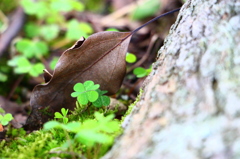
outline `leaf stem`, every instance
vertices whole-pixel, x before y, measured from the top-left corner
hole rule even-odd
[[[160,18],[173,13],[178,11],[182,8],[177,8],[177,9],[167,12],[156,17],[150,20],[141,26],[136,29],[130,32],[132,33],[128,35],[122,40],[124,40],[131,36],[138,31],[147,25],[155,21]]]

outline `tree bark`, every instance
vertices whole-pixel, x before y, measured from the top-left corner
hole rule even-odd
[[[177,159],[198,159],[202,158],[221,159],[235,159],[240,158],[240,49],[240,0],[188,0],[182,8],[175,23],[171,28],[169,35],[165,40],[164,46],[159,51],[158,58],[154,65],[152,73],[147,79],[140,99],[135,106],[131,114],[124,121],[129,124],[125,128],[123,135],[117,139],[111,150],[102,158],[107,159]]]

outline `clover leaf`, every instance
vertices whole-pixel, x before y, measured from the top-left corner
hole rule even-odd
[[[137,58],[134,54],[130,53],[127,53],[126,56],[126,61],[129,63],[135,63],[137,59]]]
[[[36,77],[40,75],[41,74],[42,74],[44,67],[45,66],[41,63],[32,64],[26,57],[21,56],[17,56],[15,57],[8,62],[8,65],[14,67],[14,72],[19,74],[28,73],[32,76]]]
[[[79,83],[75,84],[73,88],[75,92],[71,93],[72,98],[73,97],[77,97],[78,102],[83,105],[85,105],[89,102],[94,102],[98,99],[99,95],[97,91],[96,90],[101,86],[98,84],[94,84],[94,82],[92,81],[86,81],[82,84],[83,83]]]
[[[8,124],[13,118],[12,114],[8,113],[4,115],[0,115],[0,124],[4,126]]]
[[[152,68],[151,67],[148,69],[146,69],[142,67],[138,67],[134,69],[133,72],[138,78],[141,78],[146,76],[149,75],[150,71],[151,73]]]
[[[63,108],[61,109],[61,113],[58,112],[55,112],[55,114],[54,115],[56,116],[54,118],[61,118],[64,124],[68,123],[67,113],[68,113],[68,109]],[[62,114],[61,114],[62,113]]]
[[[88,37],[88,35],[93,33],[93,30],[91,26],[87,23],[80,23],[76,20],[70,20],[67,25],[67,30],[66,37],[71,40],[78,40],[80,36],[81,38],[82,36],[86,38]]]
[[[110,98],[107,96],[102,94],[104,94],[108,92],[106,91],[102,91],[98,89],[97,91],[99,95],[99,98],[94,102],[93,103],[94,106],[97,107],[108,106],[110,103]]]
[[[24,56],[28,58],[37,57],[41,57],[41,55],[46,55],[48,51],[48,47],[46,43],[41,41],[32,41],[28,39],[23,39],[19,40],[16,44],[16,48],[19,52],[23,53]]]

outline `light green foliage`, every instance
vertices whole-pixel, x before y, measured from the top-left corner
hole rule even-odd
[[[130,53],[127,53],[126,56],[126,61],[129,63],[135,63],[137,59],[137,58],[134,54]]]
[[[12,59],[8,61],[8,65],[14,67],[14,72],[20,74],[24,73],[28,73],[32,76],[36,77],[43,72],[44,66],[42,63],[38,63],[34,64],[30,63],[30,61],[25,57],[21,56],[17,56]]]
[[[26,131],[22,128],[17,128],[17,129],[10,126],[9,126],[7,130],[7,138],[10,138],[23,137],[26,135]]]
[[[53,45],[52,41],[57,39],[60,35],[59,34],[60,30],[66,30],[65,35],[68,39],[73,40],[78,40],[81,36],[87,37],[88,35],[93,33],[93,29],[89,24],[85,23],[81,23],[76,20],[71,20],[67,23],[63,13],[74,11],[84,11],[84,7],[83,3],[77,0],[40,0],[36,1],[32,0],[20,0],[20,4],[23,8],[26,13],[36,21],[29,21],[25,24],[24,29],[26,38],[18,40],[15,46],[17,51],[22,54],[26,58],[15,59],[13,58],[11,63],[15,63],[9,66],[14,66],[14,72],[19,74],[28,72],[32,76],[39,76],[44,68],[42,64],[36,62],[36,64],[32,64],[32,61],[36,61],[43,60],[49,53],[49,48]],[[50,64],[52,69],[55,67],[56,59],[55,57],[53,61]],[[5,81],[7,77],[1,74],[0,81]]]
[[[4,126],[8,125],[8,124],[12,119],[13,121],[13,117],[12,114],[8,113],[5,114],[5,112],[1,107],[0,110],[0,124]]]
[[[119,30],[115,28],[109,28],[104,31],[118,31],[119,33]]]
[[[21,0],[20,3],[24,9],[27,14],[31,15],[35,15],[37,18],[42,19],[46,19],[48,23],[49,22],[59,22],[63,21],[63,17],[58,15],[61,12],[68,12],[74,10],[79,11],[83,11],[84,9],[84,5],[80,2],[76,0],[67,0],[69,1],[63,0],[41,0],[37,1],[29,0]]]
[[[55,112],[54,116],[55,115],[55,117],[54,118],[59,118],[62,119],[64,124],[68,123],[67,113],[68,113],[68,109],[63,108],[61,109],[61,113],[58,112]],[[62,114],[61,114],[62,113]]]
[[[89,102],[93,102],[97,100],[99,95],[97,91],[96,90],[101,86],[98,84],[94,84],[94,82],[92,81],[86,81],[82,84],[83,83],[79,83],[75,84],[73,88],[75,92],[74,92],[70,95],[73,97],[77,97],[78,102],[83,105],[89,104],[87,103]]]
[[[99,108],[95,106],[91,107],[85,107],[77,104],[75,110],[71,112],[71,115],[67,115],[69,111],[63,108],[62,107],[61,112],[55,112],[55,118],[62,119],[63,123],[56,121],[50,121],[44,124],[44,130],[40,130],[23,137],[24,133],[25,132],[10,130],[8,137],[18,137],[18,139],[14,139],[9,142],[4,142],[6,141],[0,143],[0,154],[4,154],[0,157],[11,158],[18,158],[22,159],[27,158],[49,158],[53,157],[64,158],[99,158],[104,155],[113,143],[115,137],[119,135],[122,131],[119,121],[120,120],[114,119],[114,115],[110,114],[109,116],[110,111],[105,108]],[[91,88],[96,89],[98,87],[90,81],[84,86],[88,91],[90,87]],[[100,97],[107,91],[101,91],[98,88],[97,91]],[[21,136],[16,135],[17,132],[21,133]]]
[[[21,131],[11,130],[10,137],[18,136],[14,139],[9,142],[4,140],[0,143],[0,151],[1,157],[6,158],[17,158],[21,159],[30,158],[49,158],[53,157],[64,158],[100,158],[109,148],[113,142],[114,138],[121,133],[121,127],[119,121],[115,119],[113,115],[107,115],[106,117],[102,114],[98,112],[95,112],[91,119],[85,118],[83,122],[77,121],[71,121],[65,124],[55,121],[50,121],[45,124],[43,130],[36,131],[26,136],[22,136],[26,133],[20,130]],[[63,114],[68,118],[66,109]],[[15,134],[18,132],[22,134],[21,136]]]
[[[116,110],[112,110],[105,106],[106,107],[101,106],[100,108],[100,106],[98,107],[93,105],[93,103],[89,103],[88,105],[81,105],[77,102],[76,101],[76,106],[73,112],[72,110],[70,115],[69,113],[68,117],[69,121],[78,121],[82,122],[86,120],[87,119],[94,119],[94,115],[92,115],[96,112],[99,112],[104,114],[105,116],[107,115],[116,113],[118,110],[116,106]],[[110,100],[109,96],[107,100],[109,100],[110,102]]]
[[[76,20],[73,20],[69,21],[67,25],[67,29],[66,38],[70,39],[71,40],[77,40],[81,37],[83,36],[83,37],[87,38],[88,36],[89,35],[93,33],[93,29],[91,27],[88,23],[85,23],[81,22],[81,23]]]
[[[0,82],[4,82],[7,81],[8,78],[7,75],[1,72],[0,73]]]
[[[133,72],[138,78],[141,78],[147,76],[151,71],[152,70],[151,67],[149,69],[141,68],[143,67],[138,67],[134,69]]]
[[[159,11],[160,5],[161,5],[159,0],[147,0],[145,1],[136,8],[132,13],[132,17],[134,20],[138,20],[143,19],[145,18],[153,15]]]
[[[60,130],[54,137],[52,133],[45,133],[42,131],[36,131],[24,137],[21,137],[17,139],[12,140],[11,143],[5,142],[1,142],[0,147],[0,153],[2,158],[14,158],[23,159],[32,158],[30,159],[39,158],[51,158],[52,156],[56,156],[56,155],[50,153],[50,150],[55,147],[60,147],[58,146],[64,143],[63,139],[66,139],[62,137],[59,136],[63,134]],[[57,155],[60,157],[61,157],[61,155]]]
[[[32,22],[28,22],[30,23],[25,24],[24,29],[25,32],[27,37],[29,38],[33,38],[39,34],[39,31],[40,29],[38,25]]]
[[[59,58],[57,57],[53,57],[53,58],[50,63],[50,67],[53,71]]]
[[[121,123],[123,123],[126,117],[131,114],[131,113],[133,109],[140,100],[143,93],[143,89],[141,87],[139,93],[137,96],[136,100],[134,101],[135,102],[129,105],[127,110],[123,117],[122,116]]]
[[[0,68],[0,82],[4,82],[8,80],[8,75],[7,75],[10,70],[10,67],[5,64],[5,62],[3,63],[0,62],[1,67]]]
[[[101,114],[97,112],[95,112],[94,117],[95,115],[95,119],[89,119],[84,121],[83,123],[79,122],[70,122],[66,124],[62,124],[56,121],[51,121],[44,124],[44,130],[49,130],[54,128],[58,128],[63,129],[70,133],[71,132],[75,134],[72,140],[75,142],[79,142],[82,144],[86,145],[87,147],[91,147],[95,145],[96,143],[105,144],[109,144],[113,141],[114,137],[108,134],[112,134],[120,130],[119,122],[117,121],[112,120],[114,116],[113,115],[109,115],[105,117]]]
[[[13,118],[12,114],[6,113],[8,114],[2,115],[0,115],[0,123],[5,126],[6,125],[10,122]]]
[[[46,43],[41,41],[32,41],[28,39],[23,39],[19,40],[16,44],[16,49],[26,57],[29,58],[38,57],[42,57],[42,56],[47,54],[49,50],[48,51],[48,47]]]
[[[58,25],[54,24],[49,24],[51,25],[43,25],[45,26],[41,27],[40,32],[40,36],[42,36],[46,41],[50,41],[54,39],[58,36],[60,29]]]
[[[44,40],[49,41],[50,41],[54,39],[58,36],[60,29],[58,25],[54,24],[44,25],[40,27],[37,24],[30,22],[26,24],[24,28],[26,35],[29,38],[33,38],[39,36],[43,38]]]

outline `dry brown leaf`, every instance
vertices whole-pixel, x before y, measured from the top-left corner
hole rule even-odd
[[[30,100],[30,104],[32,107],[32,112],[27,121],[25,128],[32,130],[39,129],[42,125],[44,123],[53,117],[53,113],[60,110],[62,108],[73,109],[75,106],[76,98],[72,98],[70,95],[73,91],[73,86],[77,83],[89,80],[95,81],[93,82],[100,85],[100,90],[107,90],[109,94],[114,94],[119,90],[126,71],[126,66],[125,57],[130,39],[132,34],[129,32],[101,32],[92,35],[87,39],[82,39],[76,42],[74,46],[64,52],[60,58],[57,64],[52,77],[46,70],[45,73],[45,80],[49,83],[37,85],[34,89]]]
[[[91,35],[86,41],[84,38],[76,42],[74,46],[64,52],[60,58],[54,71],[53,76],[47,71],[45,71],[44,76],[47,83],[38,85],[34,89],[30,100],[30,104],[32,107],[32,111],[24,127],[28,130],[33,130],[38,129],[47,121],[53,117],[53,113],[60,110],[62,108],[66,108],[72,110],[75,106],[76,99],[71,97],[70,95],[73,91],[73,86],[77,83],[81,82],[82,83],[88,80],[95,81],[93,82],[100,85],[100,90],[107,90],[109,95],[117,92],[121,85],[126,72],[126,67],[125,56],[132,35],[150,23],[164,16],[180,10],[180,8],[178,8],[154,18],[138,28],[131,32],[101,32]]]

